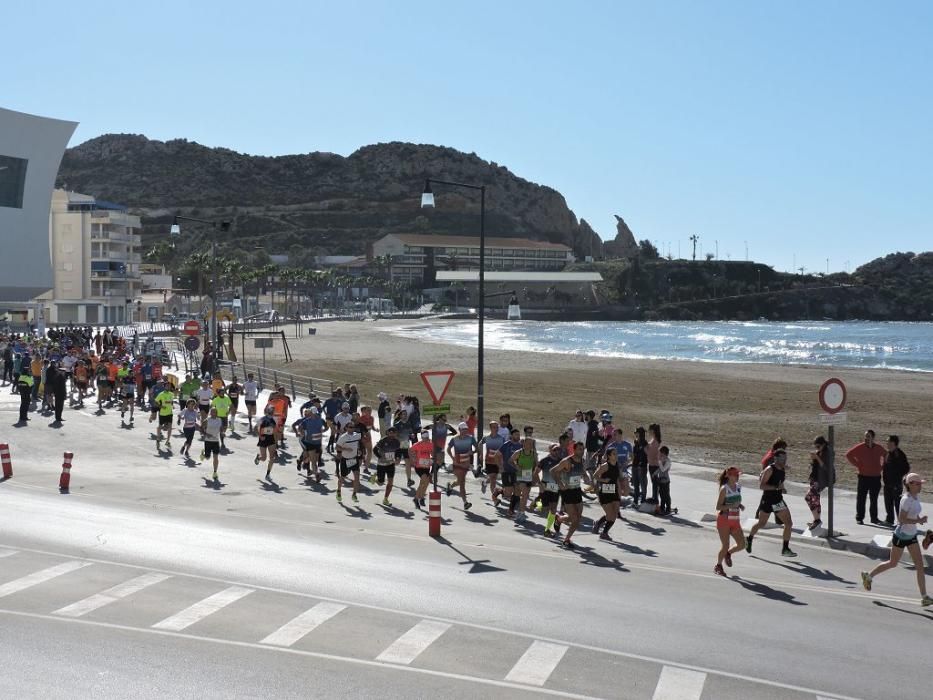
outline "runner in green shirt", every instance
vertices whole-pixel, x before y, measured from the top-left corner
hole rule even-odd
[[[157,446],[157,450],[161,451],[160,443],[162,438],[162,431],[164,427],[167,433],[166,440],[166,446],[169,451],[171,450],[170,438],[171,434],[175,395],[167,386],[155,396],[155,404],[158,409],[158,425],[156,438]]]
[[[192,398],[194,394],[200,387],[200,383],[198,379],[190,374],[188,374],[179,389],[179,399],[182,409],[184,409],[189,398]]]
[[[225,388],[221,386],[216,389],[217,395],[211,400],[211,407],[217,410],[217,417],[221,420],[220,441],[221,449],[225,450],[225,435],[228,424],[229,414],[233,403],[229,396],[226,395]]]

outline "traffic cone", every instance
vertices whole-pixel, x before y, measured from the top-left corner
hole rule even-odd
[[[73,452],[64,452],[64,461],[62,467],[62,472],[59,485],[60,492],[65,493],[69,492],[70,482],[70,476],[71,464],[73,457]]]

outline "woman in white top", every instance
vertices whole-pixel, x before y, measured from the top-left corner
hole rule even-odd
[[[910,473],[903,479],[907,495],[901,502],[899,510],[899,523],[893,534],[891,551],[889,561],[879,564],[870,572],[861,572],[862,583],[865,589],[870,591],[874,577],[897,566],[905,547],[911,556],[916,570],[918,586],[921,594],[921,605],[926,606],[933,604],[933,598],[927,595],[925,580],[924,564],[918,539],[918,525],[926,524],[928,516],[921,516],[922,505],[918,498],[924,481],[918,473]],[[929,534],[928,532],[924,544],[928,546]]]

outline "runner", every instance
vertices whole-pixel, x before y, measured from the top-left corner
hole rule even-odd
[[[373,454],[372,432],[375,422],[371,407],[367,405],[363,405],[359,407],[359,416],[356,423],[366,429],[361,431],[362,439],[364,472],[368,474],[370,470],[370,466],[372,462]]]
[[[511,499],[512,507],[509,509],[514,511],[515,504],[518,506],[518,513],[515,518],[515,523],[522,523],[526,521],[527,517],[525,512],[532,485],[534,481],[534,471],[538,462],[534,439],[526,436],[521,442],[521,448],[513,453],[509,461],[514,471],[516,479],[515,495]]]
[[[171,444],[170,442],[173,418],[175,396],[166,386],[155,395],[154,404],[158,412],[158,422],[156,439],[157,445],[157,451],[161,451],[160,443],[162,438],[162,430],[166,429],[166,448],[171,452]]]
[[[303,451],[297,467],[299,474],[303,460],[305,465],[307,476],[310,477],[312,472],[312,464],[315,477],[317,482],[321,482],[322,474],[319,470],[319,459],[322,453],[322,443],[324,427],[324,422],[320,417],[318,409],[312,405],[303,411],[303,417],[296,425],[300,443]]]
[[[227,396],[225,387],[222,386],[217,389],[217,395],[211,400],[211,407],[216,410],[216,414],[222,423],[219,435],[220,445],[220,449],[226,450],[225,443],[225,436],[229,421],[229,416],[232,405],[231,399]]]
[[[497,490],[497,481],[501,468],[502,456],[499,451],[506,440],[499,433],[499,423],[492,420],[489,424],[489,433],[481,439],[480,444],[484,454],[485,477],[481,486],[482,491],[484,494],[489,486],[490,493],[494,495]]]
[[[219,479],[217,474],[220,450],[223,442],[223,429],[224,425],[223,420],[219,417],[217,407],[211,407],[208,418],[202,423],[202,432],[204,436],[204,441],[201,456],[202,461],[206,458],[212,458],[213,474],[213,479],[215,482]]]
[[[106,359],[102,357],[97,366],[95,374],[97,389],[97,396],[98,414],[104,413],[103,404],[105,401],[109,401],[110,397],[111,387],[109,379],[108,363]]]
[[[410,447],[409,452],[411,458],[414,462],[416,475],[420,478],[414,499],[415,507],[421,510],[425,505],[425,495],[431,479],[434,449],[430,431],[424,428],[420,435],[421,439]]]
[[[458,426],[458,435],[450,439],[447,446],[447,454],[451,457],[453,472],[465,510],[469,510],[473,505],[467,500],[465,482],[466,473],[471,469],[477,450],[476,438],[471,434],[467,423],[461,422]],[[451,497],[454,482],[448,482],[446,489],[446,496]]]
[[[118,374],[118,378],[122,383],[121,426],[128,408],[130,415],[129,421],[132,425],[134,421],[135,396],[135,385],[132,375],[129,362],[125,361],[122,368]]]
[[[898,525],[893,534],[889,561],[880,564],[869,572],[861,572],[862,584],[867,591],[871,590],[874,577],[897,566],[906,547],[914,565],[919,591],[921,595],[921,605],[925,607],[933,604],[933,598],[927,595],[924,562],[918,541],[918,525],[925,525],[928,520],[928,516],[921,516],[922,505],[918,497],[925,481],[918,473],[909,473],[903,480],[907,496],[902,499],[898,514]],[[927,531],[924,541],[924,548],[929,547],[933,534]]]
[[[432,427],[432,436],[434,443],[434,468],[436,473],[445,465],[445,449],[449,437],[457,435],[458,432],[448,425],[446,415],[440,414],[435,417]]]
[[[741,488],[739,482],[740,472],[737,467],[729,467],[720,474],[719,481],[720,485],[716,507],[717,515],[716,525],[721,544],[714,572],[725,577],[723,562],[728,568],[732,566],[732,555],[746,547],[746,540],[741,527],[740,512],[746,508],[742,503]],[[731,549],[729,545],[730,537],[735,540],[735,544]]]
[[[544,535],[549,537],[560,532],[560,523],[556,521],[558,508],[559,494],[558,484],[551,473],[551,469],[560,462],[560,444],[552,443],[549,447],[548,454],[537,463],[535,477],[539,479],[541,484],[541,501],[546,520]]]
[[[326,449],[328,453],[333,454],[337,436],[339,432],[336,428],[335,419],[338,413],[340,413],[343,402],[342,392],[337,388],[331,392],[331,397],[326,400],[323,405],[324,415],[329,431],[328,443]],[[349,410],[349,403],[347,407]]]
[[[195,394],[200,387],[200,382],[189,373],[186,376],[179,389],[179,402],[182,409],[186,407],[189,399],[195,398]]]
[[[513,429],[510,434],[510,439],[502,444],[500,451],[502,470],[501,477],[502,487],[500,491],[492,493],[494,506],[498,507],[500,502],[500,494],[508,501],[508,516],[512,517],[514,513],[514,507],[517,503],[517,498],[514,493],[517,480],[515,467],[511,460],[513,454],[522,448],[519,429]]]
[[[89,376],[89,370],[87,361],[83,359],[75,365],[74,372],[74,383],[78,393],[78,406],[83,408],[85,399],[87,395]]]
[[[244,400],[247,411],[249,428],[248,429],[249,434],[253,434],[253,419],[256,414],[256,408],[259,392],[259,385],[254,379],[254,373],[248,373],[246,381],[243,386],[243,392]]]
[[[238,382],[235,373],[231,378],[231,382],[227,387],[227,394],[231,402],[228,424],[229,424],[231,435],[237,435],[236,431],[235,422],[238,410],[239,398],[244,388]]]
[[[265,477],[269,481],[272,467],[277,457],[275,435],[276,423],[272,406],[267,406],[264,411],[264,415],[258,422],[257,430],[258,436],[258,440],[257,445],[259,450],[257,455],[254,460],[254,464],[258,465],[262,461],[268,460],[267,469]]]
[[[182,426],[182,430],[185,440],[180,452],[190,458],[190,448],[195,432],[199,428],[201,421],[197,405],[194,399],[188,399],[186,406],[180,413],[178,417],[178,425]]]
[[[335,446],[338,458],[338,472],[336,496],[337,503],[342,503],[342,483],[345,478],[352,474],[352,501],[358,504],[358,494],[360,479],[360,455],[362,446],[361,442],[362,438],[355,424],[351,422],[347,426],[346,430],[338,437]]]
[[[210,387],[207,379],[201,381],[199,390],[195,391],[194,396],[198,404],[198,407],[201,414],[202,421],[206,419],[209,413],[214,394],[213,390]]]
[[[397,437],[400,446],[397,455],[400,460],[404,461],[406,476],[406,484],[409,489],[414,486],[414,482],[411,477],[412,465],[412,461],[410,457],[410,449],[412,438],[418,434],[414,432],[407,411],[401,410],[397,413],[393,427],[395,428]]]
[[[762,491],[761,500],[756,515],[758,519],[747,536],[745,549],[748,553],[752,553],[753,538],[766,523],[770,514],[774,513],[779,521],[783,526],[783,539],[782,556],[792,558],[797,556],[789,547],[792,531],[792,516],[784,501],[784,487],[786,460],[786,449],[779,448],[773,452],[774,462],[762,471],[759,482]]]
[[[604,515],[594,523],[593,532],[599,532],[601,528],[600,539],[605,540],[612,540],[608,533],[618,518],[620,501],[618,485],[621,475],[621,466],[619,462],[617,450],[610,446],[605,452],[603,459],[595,471],[594,475],[599,501],[604,511]]]
[[[378,441],[373,449],[375,455],[377,459],[377,474],[370,479],[371,483],[375,481],[381,486],[385,484],[384,498],[382,504],[387,507],[392,505],[389,499],[392,491],[396,467],[399,463],[400,443],[397,436],[397,430],[393,427],[389,427],[385,436]]]
[[[570,549],[574,548],[571,538],[579,526],[582,517],[583,501],[582,483],[587,479],[584,457],[585,451],[585,444],[581,441],[576,441],[573,454],[551,468],[551,474],[558,484],[565,514],[558,517],[561,522],[568,525],[568,531],[563,541],[563,546]]]

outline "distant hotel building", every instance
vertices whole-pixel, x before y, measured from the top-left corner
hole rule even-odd
[[[476,270],[479,266],[479,237],[414,234],[389,234],[371,244],[370,265],[377,257],[392,256],[391,275],[393,280],[423,282],[426,270],[440,271],[449,270]],[[565,245],[519,238],[487,237],[485,241],[485,266],[488,271],[559,271],[574,260],[571,248]]]
[[[126,207],[98,200],[91,196],[57,190],[53,193],[49,225],[49,237],[55,287],[40,299],[49,306],[49,322],[56,323],[116,324],[135,320],[133,310],[141,289],[140,264],[140,217],[127,214]]]

